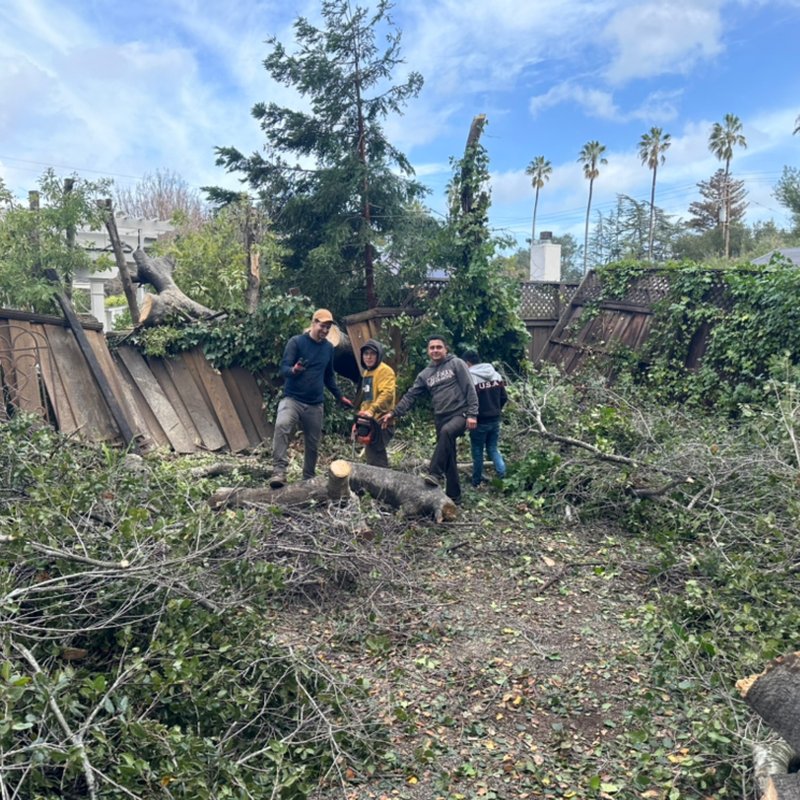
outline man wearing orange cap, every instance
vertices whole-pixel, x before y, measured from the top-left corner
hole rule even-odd
[[[319,309],[314,312],[310,328],[303,333],[292,337],[286,345],[280,367],[280,373],[284,378],[284,395],[279,404],[276,417],[272,451],[273,473],[270,483],[271,488],[279,488],[285,485],[288,462],[288,448],[292,437],[299,427],[303,431],[304,449],[303,480],[312,478],[315,474],[322,429],[324,405],[324,389],[327,388],[340,404],[347,408],[352,408],[352,401],[343,396],[336,382],[333,367],[334,347],[327,339],[334,318],[328,309]]]

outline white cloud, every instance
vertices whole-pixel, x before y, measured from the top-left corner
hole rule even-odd
[[[552,107],[565,103],[571,103],[581,108],[587,117],[603,119],[621,123],[633,120],[642,120],[652,125],[665,124],[678,116],[677,102],[681,95],[681,91],[657,91],[648,95],[641,104],[625,112],[620,108],[611,92],[599,89],[593,89],[571,83],[562,83],[550,89],[547,93],[532,97],[529,102],[529,110],[534,117]]]
[[[663,0],[654,3],[635,4],[621,10],[611,18],[605,28],[602,38],[610,44],[614,57],[606,72],[607,79],[614,84],[671,73],[688,74],[699,62],[713,58],[723,51],[721,10],[718,0]]]
[[[562,83],[552,88],[545,94],[532,97],[529,103],[529,109],[534,116],[547,109],[565,102],[572,102],[581,107],[588,116],[606,119],[618,119],[621,115],[619,109],[616,105],[612,94],[603,90],[591,89],[569,83]]]

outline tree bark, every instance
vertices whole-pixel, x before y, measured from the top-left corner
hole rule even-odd
[[[346,496],[349,489],[365,493],[399,510],[407,516],[429,516],[440,522],[454,519],[457,515],[457,507],[449,497],[440,489],[428,486],[421,477],[378,467],[338,460],[331,463],[328,476],[320,476],[275,490],[267,488],[221,488],[208,499],[212,508],[237,507],[252,505],[274,505],[286,507],[339,500]]]
[[[253,226],[252,214],[253,210],[248,204],[245,219],[245,237],[246,251],[247,285],[245,293],[245,306],[249,314],[254,314],[257,309],[259,300],[261,279],[260,264],[260,254],[256,245],[256,238]]]
[[[741,695],[750,707],[759,714],[770,727],[783,737],[795,753],[800,753],[800,652],[795,652],[775,659],[767,665],[763,672],[738,681],[736,686]]]
[[[737,681],[736,687],[749,706],[775,731],[784,739],[787,746],[796,754],[800,753],[800,651],[773,659],[762,672]],[[784,766],[783,771],[764,776],[762,768],[757,775],[762,800],[800,800],[800,775],[796,773],[787,773]],[[782,764],[778,764],[773,768],[780,769]]]
[[[143,301],[139,317],[139,324],[146,327],[159,325],[177,317],[187,320],[205,319],[214,316],[216,312],[189,298],[177,285],[172,278],[173,264],[168,259],[161,257],[150,258],[143,250],[138,249],[132,253],[137,269],[134,279],[140,283],[147,283],[154,287],[159,294],[148,294]]]
[[[105,222],[115,259],[124,293],[127,301],[133,324],[137,325],[140,318],[140,312],[132,279],[128,271],[120,237],[118,231],[114,214],[112,201],[109,197],[102,201],[98,201],[98,205],[104,210]]]

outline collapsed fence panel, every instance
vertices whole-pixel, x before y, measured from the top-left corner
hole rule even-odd
[[[265,421],[263,398],[255,378],[243,369],[213,370],[200,349],[170,359],[145,359],[134,347],[119,347],[113,359],[99,323],[81,321],[93,354],[141,449],[167,446],[181,453],[228,448],[235,452],[257,447],[271,436],[271,426]],[[0,309],[0,421],[19,410],[36,413],[64,433],[95,441],[122,443],[118,428],[76,339],[60,317]]]

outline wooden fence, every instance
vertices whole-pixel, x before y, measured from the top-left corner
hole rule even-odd
[[[540,360],[551,334],[578,287],[578,284],[550,282],[522,282],[520,286],[520,313],[530,337],[528,356],[535,364]],[[421,311],[405,308],[378,308],[345,317],[344,321],[355,354],[368,338],[376,338],[391,346],[394,355],[390,362],[396,368],[405,364],[407,360],[401,335],[396,326],[392,326],[392,318],[405,314],[419,316]],[[448,284],[446,279],[427,279],[417,290],[417,296],[435,297]]]
[[[175,358],[145,358],[133,347],[120,347],[111,355],[99,322],[81,321],[87,338],[140,450],[166,446],[180,453],[228,449],[237,452],[253,448],[272,436],[271,426],[265,422],[261,387],[254,376],[241,368],[214,370],[198,348]],[[121,442],[120,431],[73,335],[61,318],[0,309],[0,387],[2,391],[0,419],[7,418],[15,407],[39,415],[63,433],[95,441]]]
[[[634,351],[640,350],[650,334],[654,304],[666,297],[669,289],[669,273],[658,269],[645,270],[641,277],[631,283],[623,298],[613,300],[604,298],[602,282],[594,271],[590,271],[568,303],[540,355],[540,359],[557,364],[568,374],[577,373],[589,359],[608,359],[610,352],[619,347],[624,347]],[[707,347],[709,329],[707,325],[699,327],[692,339],[686,361],[687,368],[694,369],[699,363]],[[730,306],[720,270],[710,270],[712,277],[708,292],[708,299],[722,308]],[[591,314],[586,314],[587,306],[593,310]]]

